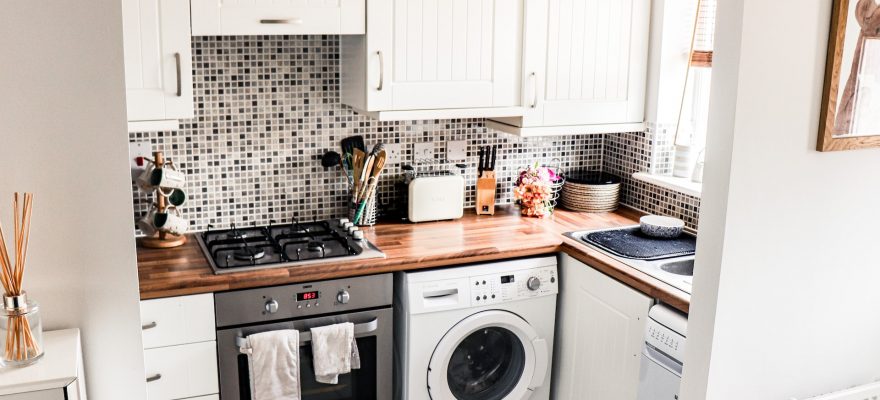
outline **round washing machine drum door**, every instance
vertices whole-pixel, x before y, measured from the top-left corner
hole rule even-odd
[[[431,358],[428,371],[428,390],[433,400],[521,400],[529,398],[533,390],[543,385],[547,370],[549,349],[546,341],[538,336],[534,328],[517,315],[506,311],[490,310],[474,314],[460,321],[440,340]]]

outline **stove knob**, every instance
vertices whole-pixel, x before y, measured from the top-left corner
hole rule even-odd
[[[530,277],[527,282],[527,288],[530,290],[535,291],[539,289],[541,285],[540,279],[536,277]]]
[[[346,304],[348,303],[350,299],[350,295],[348,291],[343,289],[344,290],[339,291],[337,295],[337,301],[341,304]]]
[[[348,228],[348,232],[350,235],[354,235],[354,233],[359,231],[359,228],[356,226],[352,226]]]
[[[264,308],[267,313],[272,314],[273,314],[277,312],[279,307],[279,303],[275,300],[274,299],[270,299],[265,303]]]
[[[347,218],[343,218],[339,220],[338,226],[340,227],[344,227],[347,222],[348,224],[349,220]]]
[[[352,237],[356,240],[363,240],[364,238],[364,232],[360,230],[353,232]]]
[[[343,228],[347,230],[351,227],[355,225],[354,224],[350,222],[346,222],[343,224]]]

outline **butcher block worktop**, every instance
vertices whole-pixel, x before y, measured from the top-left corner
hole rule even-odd
[[[138,262],[141,299],[148,299],[339,278],[343,277],[453,265],[563,252],[630,286],[685,312],[689,306],[689,295],[562,235],[568,231],[597,229],[636,224],[640,214],[629,209],[622,209],[616,212],[595,214],[557,210],[549,219],[522,218],[515,207],[499,207],[494,216],[477,216],[470,209],[461,220],[416,224],[404,223],[381,223],[374,227],[364,229],[367,238],[386,254],[386,259],[371,259],[249,271],[219,275],[214,274],[193,236],[183,247],[172,249],[154,249],[138,248]]]

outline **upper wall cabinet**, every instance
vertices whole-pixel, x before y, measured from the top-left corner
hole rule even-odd
[[[474,117],[522,115],[521,78],[522,74],[523,0],[370,0],[367,4],[367,34],[363,36],[346,36],[341,39],[341,94],[343,103],[381,120]]]
[[[529,0],[526,12],[526,30],[524,48],[523,101],[526,111],[523,117],[497,119],[490,127],[525,136],[626,131],[643,129],[648,55],[650,0]]]
[[[286,34],[365,34],[365,0],[192,0],[192,35],[263,35]]]
[[[127,95],[127,110],[130,130],[149,129],[143,124],[169,123],[176,129],[176,119],[192,118],[194,114],[193,97],[190,15],[189,2],[182,0],[122,0],[125,72]]]

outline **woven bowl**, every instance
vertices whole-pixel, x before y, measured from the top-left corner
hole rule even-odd
[[[613,211],[618,208],[620,188],[620,179],[613,175],[596,171],[587,171],[581,170],[565,174],[565,181],[560,194],[560,202],[562,206],[569,210],[585,212],[606,212]]]

